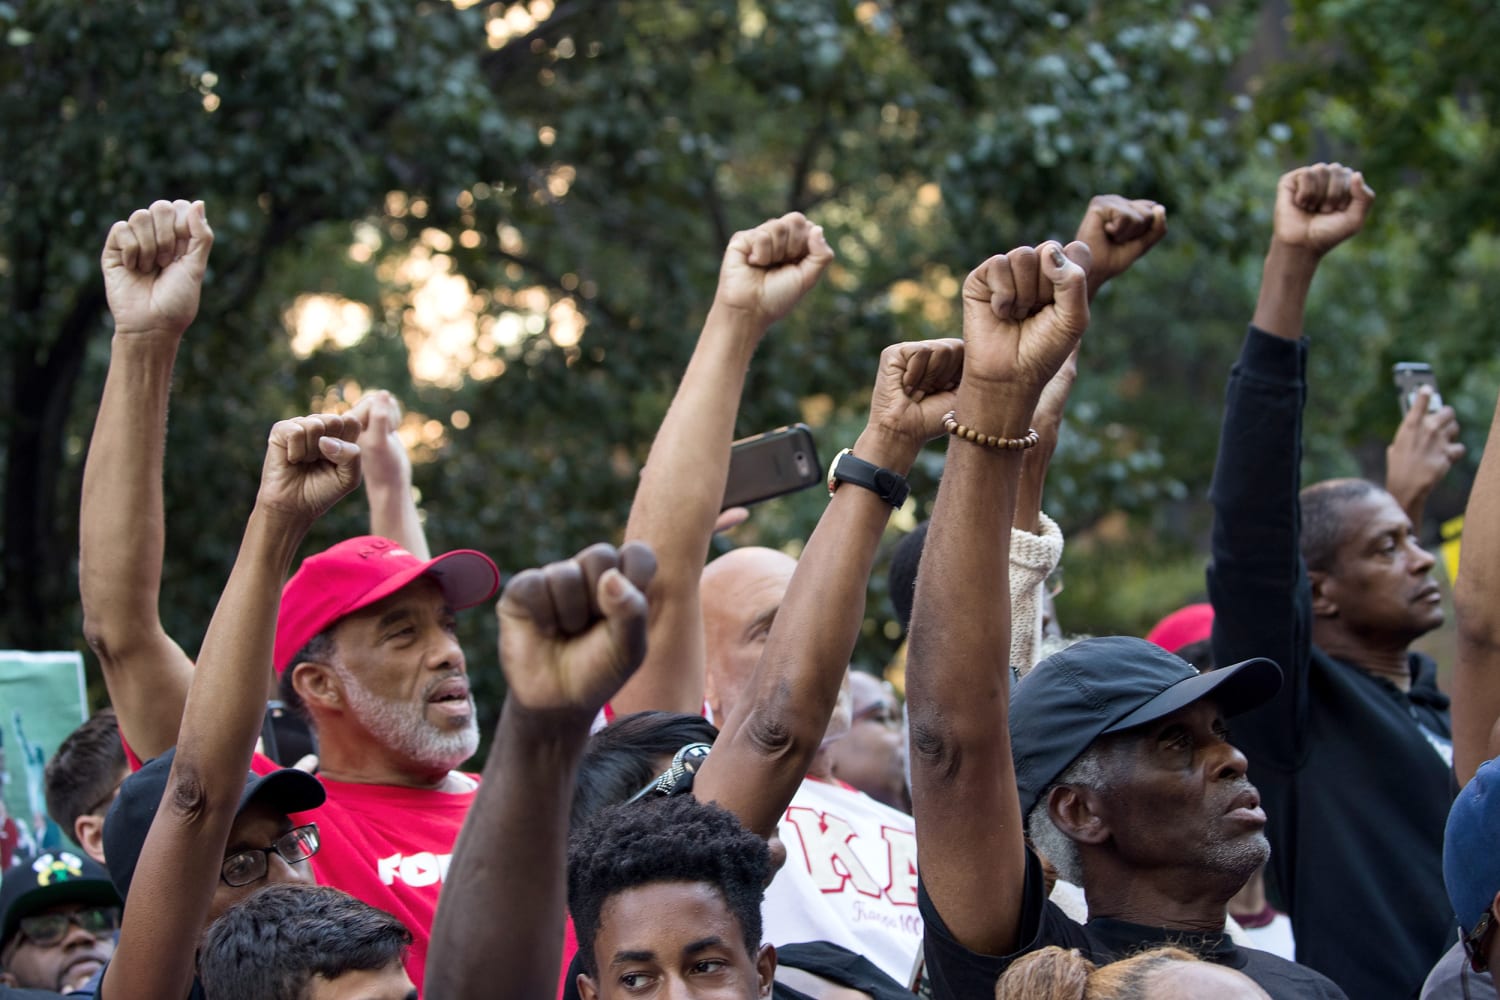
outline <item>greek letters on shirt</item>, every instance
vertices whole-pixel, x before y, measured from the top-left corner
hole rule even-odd
[[[915,909],[917,901],[916,844],[912,832],[884,826],[880,828],[887,865],[884,873],[872,873],[854,850],[856,844],[868,854],[868,848],[848,821],[830,812],[794,805],[787,809],[784,820],[796,829],[808,873],[819,890],[826,894],[842,893],[850,889],[864,896]]]
[[[378,860],[377,867],[382,885],[391,886],[398,882],[413,888],[423,888],[445,881],[452,858],[451,853],[439,854],[423,851],[411,855],[395,854]]]

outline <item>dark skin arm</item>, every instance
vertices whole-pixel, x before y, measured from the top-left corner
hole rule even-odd
[[[1008,565],[1010,533],[1021,467],[1020,453],[952,440],[918,575],[909,648],[908,694],[914,806],[920,869],[929,897],[958,941],[977,953],[1008,954],[1017,943],[1025,868],[1024,834],[1007,726],[1009,680],[1004,651],[1009,649]],[[1027,434],[1040,393],[1072,352],[1088,323],[1086,245],[1048,243],[988,259],[970,274],[963,285],[965,368],[957,403],[957,421],[989,435],[1014,438]]]
[[[870,490],[846,484],[836,490],[800,558],[754,674],[694,782],[694,795],[733,811],[749,829],[769,837],[808,771],[825,733],[863,621],[868,578],[891,507]],[[852,449],[855,456],[905,476],[925,442],[942,433],[943,415],[952,409],[963,362],[963,342],[954,339],[893,345],[882,353],[868,424]]]
[[[185,996],[191,987],[197,943],[206,923],[261,722],[265,678],[270,670],[281,587],[304,535],[317,518],[359,483],[358,420],[337,415],[281,421],[272,428],[259,491],[235,565],[208,630],[192,681],[166,789],[142,850],[126,905],[120,940],[101,986],[106,997]]]
[[[656,565],[650,549],[639,542],[619,549],[596,544],[572,559],[519,574],[508,583],[498,606],[501,660],[509,690],[482,782],[458,840],[434,922],[425,988],[429,995],[462,1000],[494,997],[496,969],[504,970],[507,996],[544,997],[556,994],[565,911],[568,817],[576,769],[596,713],[640,664],[647,645],[646,592]]]
[[[1465,512],[1462,556],[1454,592],[1459,637],[1454,680],[1452,708],[1455,773],[1460,784],[1466,784],[1480,764],[1500,753],[1500,739],[1495,738],[1500,726],[1500,403],[1495,414]]]
[[[612,701],[618,715],[653,709],[697,714],[703,708],[705,640],[700,611],[699,580],[723,500],[736,416],[750,359],[771,324],[786,315],[816,283],[833,256],[821,229],[796,212],[734,235],[724,255],[716,296],[692,357],[652,447],[631,510],[624,538],[649,544],[657,554],[660,567],[648,593],[653,641],[646,661]]]

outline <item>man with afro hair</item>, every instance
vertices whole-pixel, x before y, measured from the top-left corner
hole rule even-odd
[[[608,1000],[652,985],[672,995],[684,987],[691,996],[770,997],[776,962],[774,948],[761,944],[761,899],[771,872],[767,843],[744,828],[731,813],[688,796],[673,796],[605,809],[575,835],[569,849],[568,898],[577,933],[584,972],[578,984],[584,1000]]]

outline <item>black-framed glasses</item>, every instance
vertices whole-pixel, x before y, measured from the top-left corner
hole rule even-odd
[[[674,755],[670,767],[625,802],[629,804],[652,795],[668,796],[685,793],[691,789],[693,777],[706,759],[711,748],[707,743],[692,743],[681,748]]]
[[[94,936],[102,936],[113,932],[120,927],[121,909],[116,906],[93,906],[67,912],[52,913],[22,917],[18,923],[19,930],[29,941],[40,947],[49,947],[59,944],[67,936],[70,925],[75,925]]]
[[[1487,910],[1462,942],[1472,969],[1477,973],[1485,972],[1488,967],[1485,940],[1493,928],[1492,911]]]
[[[308,860],[317,853],[320,843],[316,824],[308,824],[293,829],[275,840],[269,847],[242,850],[226,857],[221,868],[221,878],[224,883],[235,888],[250,884],[264,878],[267,874],[270,854],[274,852],[290,865]]]

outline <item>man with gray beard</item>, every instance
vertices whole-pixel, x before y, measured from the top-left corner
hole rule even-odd
[[[400,918],[415,936],[406,967],[420,985],[430,928],[454,843],[478,787],[477,777],[454,770],[477,751],[478,731],[464,655],[454,633],[454,612],[487,600],[496,593],[500,574],[491,560],[476,551],[458,550],[424,561],[389,539],[361,535],[306,559],[284,588],[278,617],[274,661],[283,701],[306,717],[316,734],[326,803],[316,814],[322,843],[313,865],[319,883],[334,886]],[[257,754],[256,769],[275,765]]]

